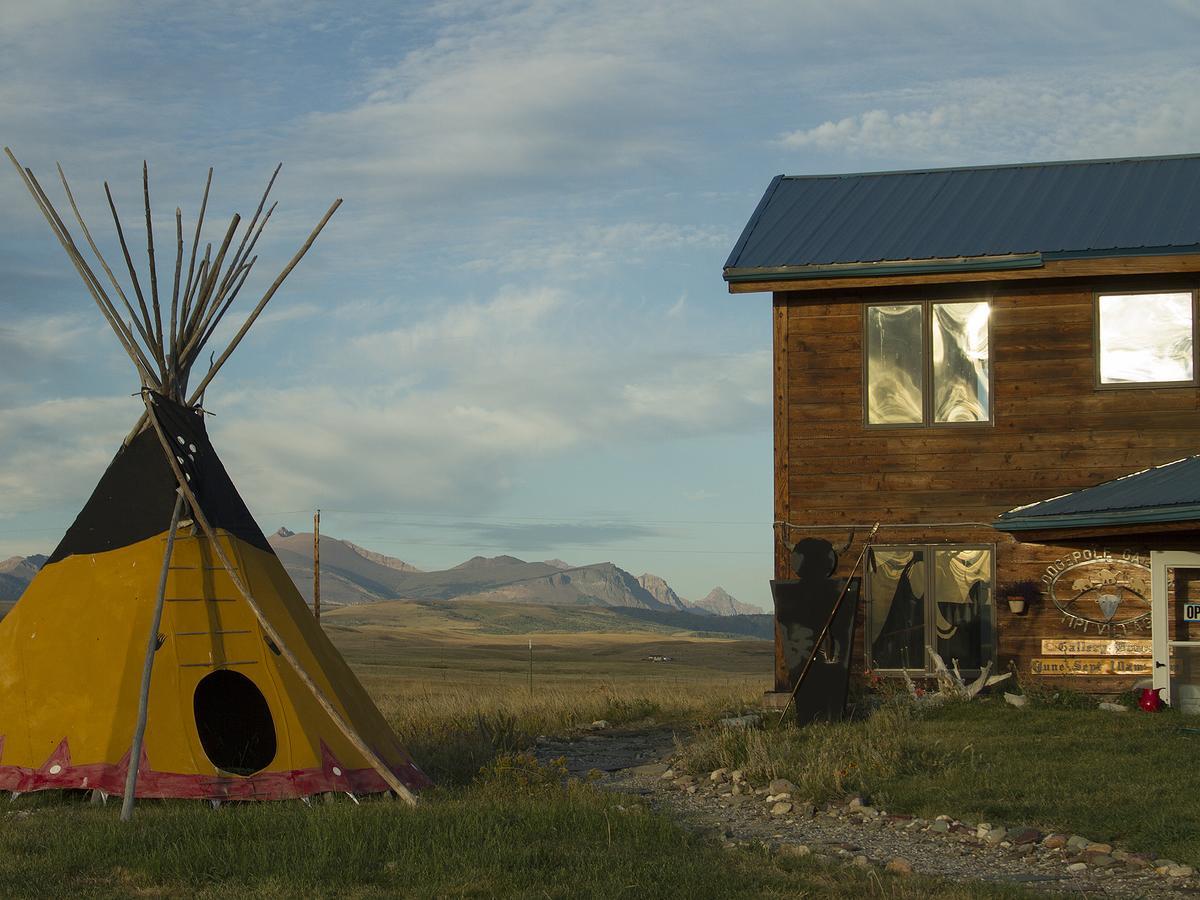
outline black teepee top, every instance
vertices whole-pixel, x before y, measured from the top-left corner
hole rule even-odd
[[[70,555],[98,553],[116,549],[162,534],[169,529],[178,485],[154,429],[148,427],[120,450],[100,480],[93,493],[46,564],[54,563]],[[207,436],[203,414],[158,395],[152,395],[155,417],[174,446],[176,459],[206,517],[214,528],[222,529],[263,550],[271,549],[219,459]]]

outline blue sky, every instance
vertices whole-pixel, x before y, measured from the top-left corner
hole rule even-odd
[[[109,180],[129,228],[140,210],[140,163],[149,160],[158,242],[170,243],[175,205],[194,223],[206,166],[216,167],[207,238],[216,241],[232,212],[251,213],[276,161],[285,162],[259,266],[242,295],[248,309],[336,196],[346,203],[209,392],[210,431],[263,530],[310,528],[312,508],[322,506],[324,530],[431,569],[480,553],[589,562],[610,559],[635,573],[654,571],[694,600],[719,583],[743,600],[768,608],[771,565],[770,297],[726,294],[720,266],[772,175],[1200,151],[1200,2],[884,2],[599,3],[477,2],[328,4],[245,0],[196,4],[0,0],[0,139],[48,183],[61,160],[94,232],[109,235],[100,183]],[[0,169],[0,556],[50,551],[82,504],[138,411],[132,370],[13,172]]]

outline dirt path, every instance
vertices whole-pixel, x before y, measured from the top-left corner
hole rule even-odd
[[[1070,836],[1047,837],[1027,829],[984,828],[978,823],[966,824],[945,818],[933,822],[861,806],[833,806],[815,809],[798,798],[768,799],[769,786],[741,781],[735,785],[728,773],[714,781],[708,772],[699,777],[676,776],[669,768],[676,749],[676,731],[660,726],[597,729],[570,739],[539,739],[536,756],[543,761],[564,757],[569,773],[582,776],[596,769],[602,773],[598,783],[606,788],[640,796],[684,826],[733,844],[763,843],[781,852],[802,856],[810,853],[862,866],[888,866],[938,876],[1013,884],[1054,893],[1077,893],[1103,897],[1176,898],[1200,896],[1200,878],[1172,877],[1164,873],[1165,863],[1097,845],[1056,847]]]

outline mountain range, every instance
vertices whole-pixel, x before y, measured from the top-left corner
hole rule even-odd
[[[323,606],[345,606],[391,600],[446,601],[483,600],[556,606],[599,606],[659,614],[684,614],[689,621],[709,617],[763,616],[762,610],[737,600],[717,586],[704,598],[693,603],[679,596],[662,577],[648,573],[636,577],[609,561],[576,567],[557,559],[530,563],[512,556],[474,557],[456,566],[442,571],[423,571],[408,563],[330,536],[320,537],[321,598]],[[313,588],[313,535],[282,528],[267,539],[305,599],[311,604]],[[47,558],[37,555],[0,561],[0,601],[15,602]]]

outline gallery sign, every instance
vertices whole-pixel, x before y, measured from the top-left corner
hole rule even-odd
[[[1041,654],[1046,655],[1077,656],[1082,655],[1111,656],[1152,656],[1152,642],[1147,639],[1043,639],[1041,643]]]
[[[1034,675],[1067,676],[1147,676],[1153,673],[1153,663],[1150,657],[1130,658],[1035,658],[1030,661],[1030,672]]]
[[[1149,630],[1150,602],[1150,569],[1147,557],[1132,551],[1114,551],[1106,549],[1083,549],[1065,554],[1046,567],[1041,579],[1044,594],[1062,615],[1070,628],[1081,630],[1085,635],[1093,628],[1098,636],[1145,632]]]

